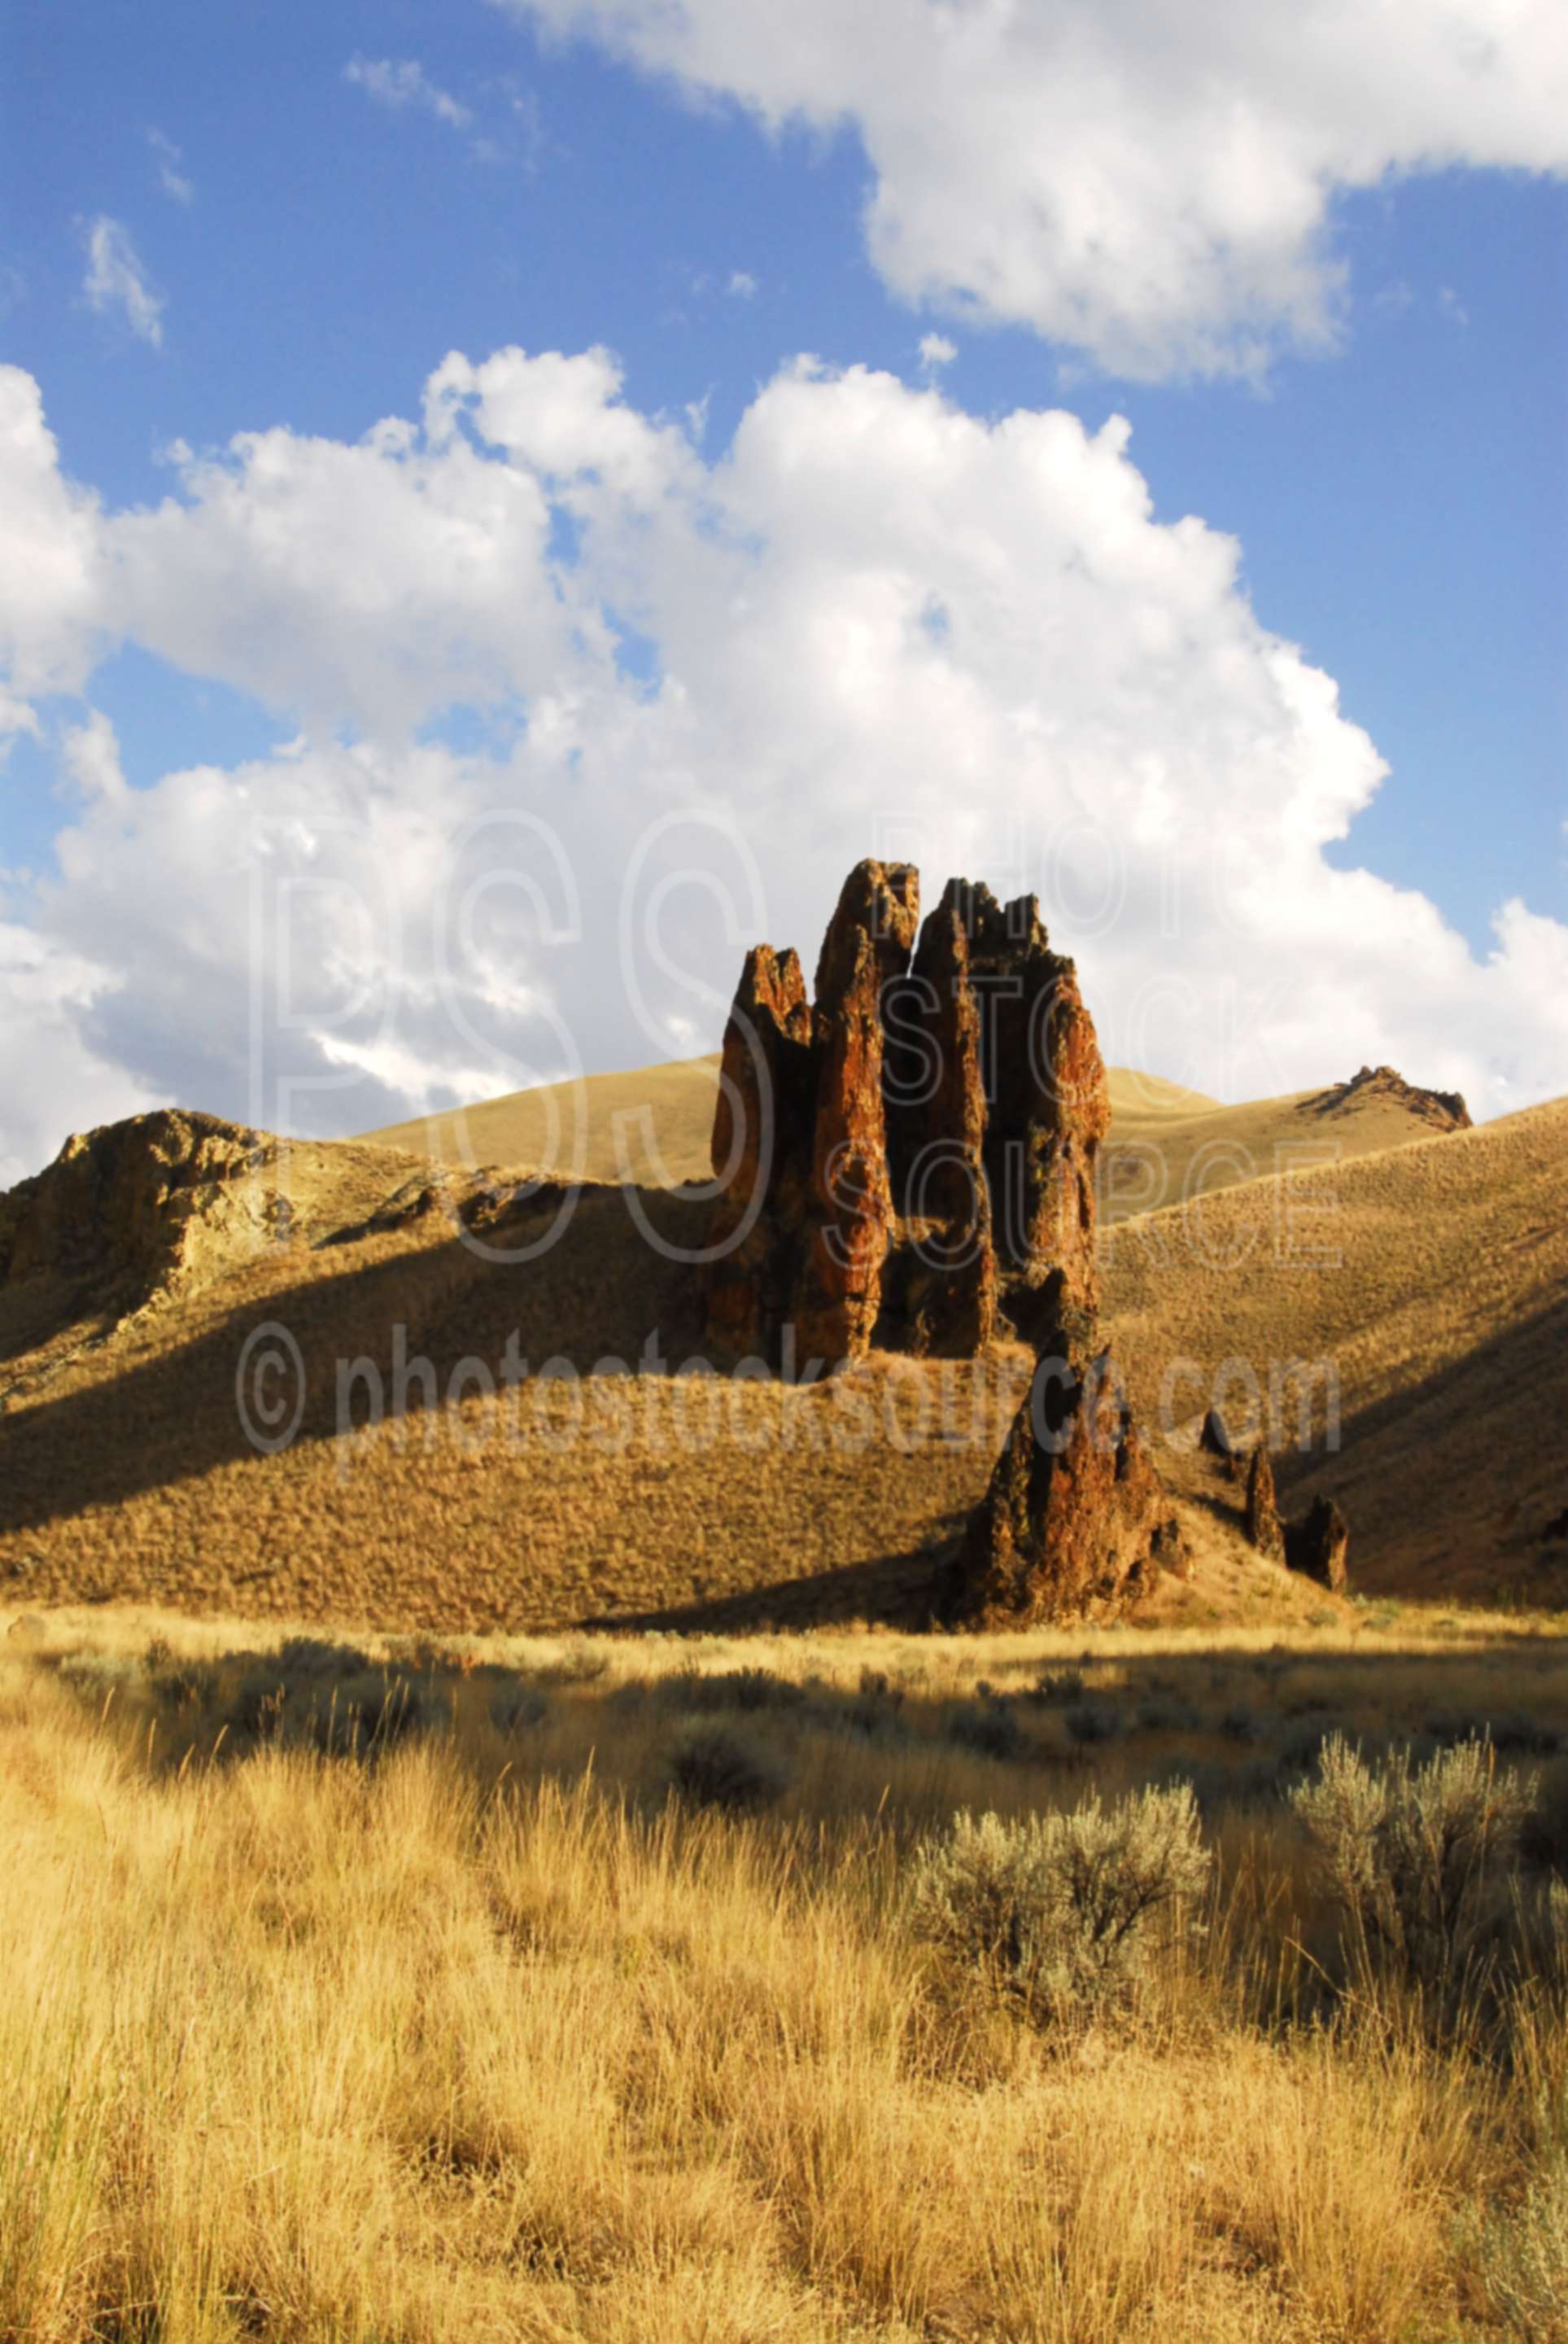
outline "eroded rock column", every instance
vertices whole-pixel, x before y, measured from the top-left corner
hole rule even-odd
[[[869,1348],[880,1309],[883,1268],[894,1226],[883,1095],[883,990],[908,971],[919,918],[919,878],[912,866],[867,861],[849,874],[824,940],[818,968],[813,1024],[818,1063],[810,1181],[793,1308],[799,1358],[834,1361],[860,1355]]]

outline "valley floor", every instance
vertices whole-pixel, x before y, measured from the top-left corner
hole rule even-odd
[[[878,2338],[933,2344],[1416,2344],[1568,2336],[1568,1960],[1523,1923],[1568,1866],[1568,1622],[1390,1604],[1349,1606],[1321,1625],[1119,1627],[975,1641],[881,1633],[417,1638],[93,1607],[0,1615],[0,2339],[236,2344],[236,2339],[711,2344]],[[920,1847],[965,1808],[1013,1821],[1181,1780],[1196,1786],[1208,1885],[1163,1915],[1149,1965],[1041,2016],[913,1925]],[[1339,1731],[1377,1763],[1408,1746],[1420,1764],[1489,1734],[1487,1778],[1517,1784],[1529,1818],[1487,1956],[1456,1982],[1357,1958],[1291,1802]]]

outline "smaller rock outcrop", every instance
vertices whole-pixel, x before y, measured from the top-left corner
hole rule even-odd
[[[1017,1412],[985,1495],[971,1516],[938,1607],[950,1624],[979,1631],[1024,1627],[1065,1619],[1113,1617],[1133,1608],[1168,1570],[1185,1575],[1190,1564],[1176,1516],[1138,1435],[1108,1349],[1091,1357],[1074,1343],[1070,1314],[1039,1357],[1030,1392]]]
[[[1343,1116],[1362,1106],[1382,1104],[1395,1106],[1437,1131],[1456,1131],[1473,1127],[1463,1096],[1429,1089],[1410,1084],[1392,1066],[1362,1066],[1353,1077],[1302,1101],[1298,1111],[1322,1118]]]
[[[1272,1466],[1266,1445],[1260,1441],[1254,1451],[1248,1470],[1244,1514],[1245,1533],[1252,1547],[1268,1561],[1282,1565],[1286,1559],[1284,1526],[1278,1507]]]
[[[1348,1526],[1335,1503],[1322,1493],[1314,1499],[1304,1519],[1285,1526],[1285,1559],[1291,1569],[1311,1578],[1333,1592],[1344,1592],[1347,1583]]]
[[[53,1164],[0,1197],[0,1287],[45,1273],[100,1308],[126,1311],[228,1266],[276,1233],[281,1204],[276,1186],[255,1177],[266,1150],[276,1147],[265,1136],[212,1116],[174,1110],[158,1110],[67,1139]]]

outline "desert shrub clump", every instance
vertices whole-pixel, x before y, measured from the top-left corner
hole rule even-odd
[[[1107,1703],[1086,1700],[1066,1710],[1065,1722],[1069,1734],[1074,1742],[1081,1745],[1095,1745],[1114,1740],[1121,1729],[1121,1720],[1117,1711]]]
[[[250,1671],[240,1682],[232,1704],[230,1723],[242,1745],[269,1742],[279,1747],[313,1749],[323,1754],[378,1759],[407,1739],[432,1731],[441,1723],[442,1708],[430,1689],[367,1664],[356,1673],[307,1668],[303,1675],[289,1675],[276,1663]]]
[[[1467,2225],[1465,2241],[1479,2266],[1489,2305],[1511,2337],[1527,2340],[1527,2344],[1568,2344],[1568,2155],[1560,2152],[1543,2164],[1517,2206],[1492,2213]]]
[[[660,1697],[670,1706],[695,1713],[731,1710],[752,1713],[767,1710],[788,1710],[803,1708],[808,1697],[802,1686],[765,1668],[745,1667],[714,1673],[685,1669],[664,1680],[658,1687]]]
[[[1024,1752],[1024,1737],[1014,1710],[993,1699],[959,1704],[949,1719],[949,1737],[960,1746],[1002,1762],[1015,1762]]]
[[[1291,1803],[1312,1846],[1322,1883],[1343,1915],[1356,1955],[1378,1967],[1392,1966],[1417,1986],[1440,1989],[1460,1983],[1495,1938],[1516,1887],[1521,1836],[1539,1788],[1535,1777],[1499,1769],[1490,1741],[1473,1738],[1417,1763],[1407,1747],[1396,1747],[1372,1763],[1337,1733],[1324,1743],[1315,1775],[1291,1792]]]
[[[1114,2002],[1133,2003],[1146,1982],[1152,1948],[1180,1925],[1178,1915],[1202,1894],[1212,1861],[1202,1841],[1191,1786],[1180,1783],[1132,1793],[1107,1809],[1094,1793],[1073,1809],[1008,1819],[960,1811],[945,1834],[925,1841],[915,1856],[910,1889],[910,1916],[913,1928],[970,1976],[978,1975],[1035,2024],[1047,2024]]]
[[[669,1778],[673,1789],[690,1805],[711,1807],[733,1814],[754,1813],[775,1803],[788,1786],[788,1771],[777,1753],[756,1741],[717,1724],[691,1727],[677,1743],[670,1761]]]

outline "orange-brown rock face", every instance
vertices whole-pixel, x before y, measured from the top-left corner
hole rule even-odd
[[[924,924],[908,985],[890,1002],[889,1141],[901,1242],[890,1278],[886,1331],[917,1355],[971,1357],[990,1340],[996,1326],[998,1282],[984,1147],[987,1116],[980,1001],[973,987],[962,883],[954,882]]]
[[[712,1147],[715,1177],[724,1184],[715,1202],[709,1228],[708,1324],[713,1341],[739,1356],[773,1357],[794,1273],[789,1233],[801,1208],[806,1166],[801,1140],[802,1119],[815,1111],[810,1009],[797,955],[761,945],[749,951],[724,1039]]]
[[[934,1356],[971,1356],[992,1339],[1012,1288],[1035,1289],[1054,1271],[1070,1305],[1091,1311],[1099,1293],[1094,1263],[1095,1159],[1110,1117],[1105,1072],[1070,963],[1051,953],[1032,896],[1001,906],[985,887],[953,880],[919,933],[919,877],[910,866],[865,862],[849,876],[824,941],[809,1014],[793,955],[749,955],[725,1041],[724,1082],[715,1132],[715,1173],[724,1184],[711,1220],[708,1326],[716,1347],[779,1360],[788,1327],[796,1360],[835,1364],[878,1345]]]
[[[814,1029],[819,1065],[809,1194],[793,1305],[799,1358],[834,1360],[860,1355],[868,1349],[880,1311],[882,1272],[894,1222],[888,1163],[883,1086],[885,989],[907,972],[919,919],[919,876],[910,866],[865,862],[849,874],[824,940],[818,967]]]
[[[1073,965],[1050,952],[1032,897],[1008,906],[1002,919],[1014,930],[995,965],[995,1098],[987,1137],[1001,1256],[1018,1270],[1044,1260],[1064,1270],[1069,1298],[1080,1308],[1098,1308],[1099,1284],[1095,1262],[1095,1187],[1098,1153],[1111,1119],[1108,1082],[1091,1019],[1081,1002]]]
[[[1107,1351],[1092,1359],[1077,1349],[1067,1328],[1058,1327],[1058,1339],[1041,1350],[1031,1389],[1018,1411],[984,1498],[971,1517],[940,1603],[954,1626],[991,1632],[1066,1619],[1112,1617],[1134,1607],[1166,1570],[1185,1573],[1187,1561],[1179,1525],[1136,1432]]]
[[[1274,1477],[1267,1446],[1260,1441],[1250,1464],[1246,1490],[1244,1521],[1246,1535],[1253,1547],[1267,1560],[1282,1564],[1285,1560],[1285,1532],[1278,1507]]]

